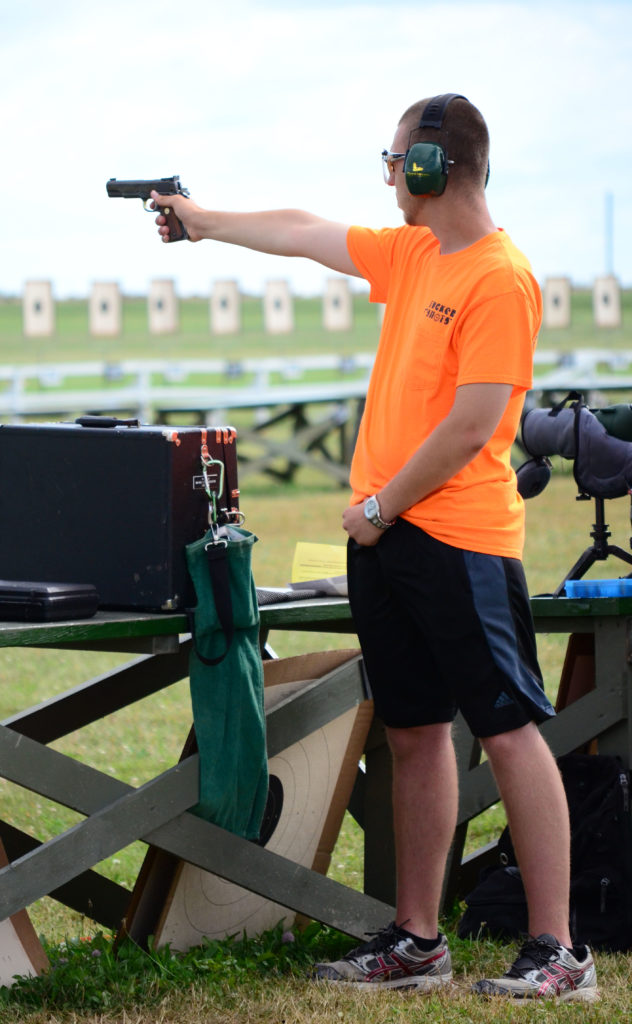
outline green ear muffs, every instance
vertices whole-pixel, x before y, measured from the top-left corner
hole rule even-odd
[[[409,193],[413,195],[440,196],[443,192],[447,182],[448,164],[444,149],[435,143],[421,142],[413,145],[408,151],[404,165],[404,171],[406,183]]]

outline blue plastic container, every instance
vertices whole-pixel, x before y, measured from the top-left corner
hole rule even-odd
[[[565,593],[568,598],[609,597],[632,596],[632,579],[627,578],[611,579],[567,580],[565,584]]]

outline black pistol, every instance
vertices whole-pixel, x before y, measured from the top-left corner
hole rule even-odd
[[[184,226],[173,210],[167,205],[160,204],[160,211],[154,211],[147,205],[151,192],[155,191],[162,196],[178,195],[189,196],[189,190],[182,187],[179,176],[175,175],[171,177],[149,180],[118,180],[112,177],[106,184],[108,197],[137,198],[142,199],[144,208],[148,212],[160,212],[165,215],[169,229],[168,241],[172,242],[187,239],[188,235]]]

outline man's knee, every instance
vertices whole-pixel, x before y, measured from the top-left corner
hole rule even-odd
[[[535,722],[530,722],[520,728],[488,737],[480,738],[481,745],[493,768],[505,765],[516,767],[523,765],[538,764],[542,771],[550,763],[557,771],[554,758],[544,738],[540,732]]]
[[[398,728],[386,727],[386,734],[392,755],[395,760],[405,760],[430,753],[434,749],[442,748],[446,745],[451,743],[451,723],[437,723],[406,728]]]

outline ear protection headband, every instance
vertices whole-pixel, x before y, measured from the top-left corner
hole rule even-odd
[[[410,194],[418,196],[440,196],[446,188],[448,174],[449,162],[445,149],[438,144],[424,141],[413,144],[407,152],[404,164],[405,181]],[[437,96],[429,100],[424,109],[418,129],[431,128],[439,131],[442,127],[446,109],[451,100],[459,98],[468,99],[460,94],[449,93]],[[489,177],[489,166],[486,182]]]

